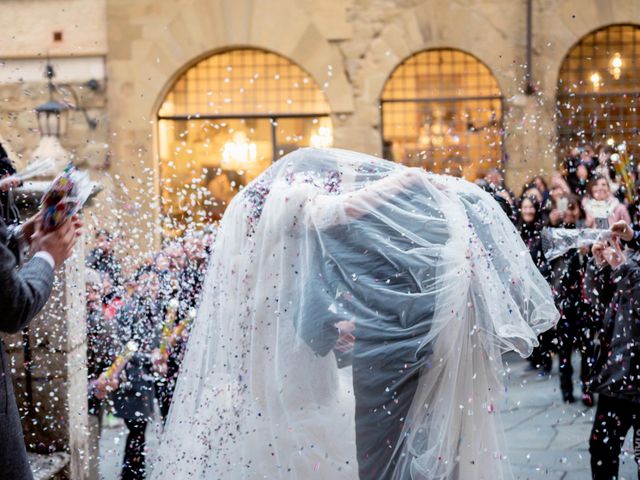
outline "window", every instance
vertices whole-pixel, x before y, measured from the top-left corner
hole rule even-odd
[[[392,74],[386,84],[381,98],[384,154],[386,158],[412,166],[421,166],[428,170],[466,177],[472,180],[483,174],[490,168],[499,166],[502,158],[502,96],[496,80],[488,68],[472,55],[453,49],[439,49],[421,52],[405,60]]]
[[[640,127],[640,118],[638,110],[640,96],[640,28],[632,25],[613,25],[595,31],[582,38],[566,55],[559,72],[557,105],[557,122],[559,145],[558,154],[563,158],[570,148],[581,142],[596,144],[606,143],[617,145],[626,141],[629,152],[637,157],[640,152],[637,140],[633,141]]]
[[[219,219],[228,203],[239,190],[282,156],[302,146],[331,146],[333,138],[329,107],[323,92],[306,72],[286,59],[270,52],[253,49],[240,49],[214,55],[196,64],[179,77],[165,99],[158,113],[158,131],[162,203],[166,235],[177,235],[188,225],[201,225]]]

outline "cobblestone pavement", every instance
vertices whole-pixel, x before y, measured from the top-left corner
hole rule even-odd
[[[500,406],[506,437],[507,451],[516,479],[521,480],[547,479],[560,480],[590,480],[588,438],[595,410],[583,406],[579,401],[572,405],[562,404],[556,363],[551,375],[543,375],[527,370],[527,362],[516,356],[508,355],[504,358],[507,366],[506,379],[506,394]],[[104,429],[101,445],[102,458],[101,467],[104,480],[117,480],[126,437],[126,430],[121,424]],[[628,435],[621,459],[620,480],[637,479],[630,435]],[[157,422],[147,430],[149,448],[153,449],[157,444],[160,426]],[[580,389],[576,384],[574,393],[579,398]],[[574,360],[575,371],[578,372],[577,356]]]

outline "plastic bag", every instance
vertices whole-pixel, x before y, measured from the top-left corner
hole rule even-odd
[[[73,164],[69,164],[60,175],[54,179],[47,191],[44,194],[41,203],[41,207],[43,214],[43,231],[52,231],[58,228],[67,220],[78,212],[86,202],[92,191],[92,185],[88,173],[77,169]]]
[[[610,230],[602,229],[594,229],[590,228],[580,229],[550,228],[544,228],[542,232],[542,246],[544,254],[547,260],[552,260],[561,256],[570,250],[589,246],[598,241],[605,241],[611,238],[611,234]]]

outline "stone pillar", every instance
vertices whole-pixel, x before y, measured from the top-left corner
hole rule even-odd
[[[63,267],[57,270],[53,292],[46,306],[25,332],[8,338],[7,345],[11,358],[17,401],[23,420],[23,428],[28,451],[43,454],[66,452],[71,458],[66,473],[71,480],[89,480],[87,380],[86,357],[85,273],[83,239],[79,239],[73,256],[69,258]],[[38,203],[31,202],[31,207],[22,212],[24,218],[33,213]],[[31,191],[31,197],[38,199],[42,192]]]
[[[546,177],[554,170],[555,154],[554,102],[544,101],[543,97],[534,95],[530,96],[516,95],[507,102],[508,113],[505,119],[505,123],[507,134],[505,141],[506,152],[509,156],[509,161],[506,167],[506,182],[518,195],[523,184],[537,174],[541,174]]]

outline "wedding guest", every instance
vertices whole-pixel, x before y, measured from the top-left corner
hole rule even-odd
[[[621,239],[624,245],[632,250],[636,251],[640,250],[640,227],[635,226],[633,227],[625,221],[618,221],[611,226],[611,231],[615,237]]]
[[[593,256],[593,268],[589,269],[588,285],[591,291],[597,291],[600,298],[607,306],[600,342],[600,352],[591,376],[590,389],[599,394],[598,403],[591,432],[589,446],[593,479],[608,479],[619,478],[619,457],[624,440],[629,429],[634,428],[634,446],[640,441],[640,344],[637,340],[640,336],[640,255],[637,251],[626,262],[618,247],[597,242],[592,248]],[[640,453],[635,449],[636,462],[640,465]]]
[[[560,199],[570,194],[571,192],[569,185],[559,172],[553,174],[551,182],[551,188],[549,192],[549,195],[551,202],[556,202]]]
[[[542,241],[541,234],[544,224],[542,213],[542,208],[537,198],[525,196],[522,199],[520,204],[518,226],[520,234],[525,244],[528,248],[534,262],[544,277],[548,277],[550,273],[548,262],[546,261],[542,247]],[[536,369],[540,368],[547,372],[551,371],[553,343],[554,334],[552,330],[539,335],[539,345],[528,358],[531,366]]]
[[[586,194],[591,175],[589,168],[586,164],[581,162],[578,166],[576,172],[576,181],[573,187],[573,193],[581,197],[582,197]]]
[[[580,177],[584,177],[586,171],[586,178],[590,177],[597,164],[597,158],[593,148],[590,144],[586,143],[571,149],[569,156],[565,159],[564,166],[564,176],[569,186],[572,193],[580,194],[580,187],[581,181]],[[582,173],[579,174],[578,170],[582,170]]]
[[[111,321],[115,319],[116,314],[123,305],[127,299],[125,298],[126,289],[119,288],[115,288],[112,280],[109,274],[102,272],[100,276],[102,280],[102,315],[107,321]]]
[[[607,228],[618,221],[622,220],[631,225],[631,219],[626,207],[616,198],[613,195],[610,189],[609,183],[606,178],[599,176],[593,178],[589,185],[589,197],[582,202],[587,215],[586,222],[587,227],[596,227],[599,223],[599,219],[608,220]]]
[[[189,322],[193,320],[192,316],[197,309],[203,284],[206,267],[206,260],[208,256],[202,241],[202,235],[192,234],[184,238],[180,252],[169,253],[174,259],[173,264],[175,268],[181,266],[178,277],[179,290],[174,293],[173,299],[177,300],[177,309],[174,329],[184,322]],[[157,397],[163,422],[167,419],[175,388],[180,368],[187,344],[189,331],[188,323],[180,336],[172,337],[173,342],[162,360],[165,364],[161,369],[163,373],[161,381],[156,383]],[[155,355],[159,356],[160,352]]]
[[[580,376],[582,392],[582,402],[587,406],[593,406],[593,397],[586,389],[588,373],[593,363],[594,351],[595,321],[588,297],[583,290],[583,282],[586,272],[588,248],[571,250],[552,262],[552,284],[558,309],[562,315],[556,327],[556,334],[559,363],[560,385],[563,401],[570,403],[574,402],[573,366],[571,362],[571,356],[574,351],[579,351],[581,356],[581,365]],[[562,228],[583,228],[585,224],[585,213],[581,206],[579,198],[571,194],[567,199],[567,208],[563,215]]]
[[[515,195],[506,185],[503,172],[497,168],[491,168],[485,175],[484,179],[487,184],[492,188],[493,192],[497,194],[501,192],[505,192],[509,198],[508,200],[512,207],[514,206]],[[507,199],[505,195],[503,198]]]
[[[519,201],[522,202],[525,197],[533,197],[538,202],[540,210],[539,214],[540,216],[539,222],[546,225],[550,222],[548,216],[551,209],[552,202],[551,201],[549,191],[545,191],[544,195],[534,182],[529,182],[523,188]]]
[[[100,272],[108,273],[114,284],[118,287],[123,284],[121,266],[114,253],[114,240],[113,236],[109,231],[102,229],[97,232],[96,237],[96,246],[91,251],[86,260],[87,266]]]
[[[89,424],[89,457],[90,479],[99,479],[99,444],[101,435],[102,417],[106,409],[105,398],[108,393],[117,387],[117,378],[108,381],[100,375],[106,371],[113,362],[120,349],[117,326],[112,318],[105,317],[103,307],[103,280],[97,271],[88,268],[85,274],[87,320],[87,365],[89,388],[88,402]]]
[[[616,182],[616,173],[615,168],[611,159],[612,155],[616,152],[614,148],[608,145],[601,145],[598,151],[598,163],[594,171],[594,175],[606,178],[609,183],[612,192],[618,192],[619,186]]]
[[[544,204],[549,198],[550,192],[547,183],[541,175],[536,175],[533,179],[531,183],[534,187],[535,186],[542,196],[541,204]]]
[[[137,272],[135,280],[137,287],[132,297],[118,313],[116,317],[118,322],[120,343],[124,346],[133,341],[137,347],[137,351],[126,365],[118,388],[113,396],[116,415],[123,419],[129,432],[127,437],[121,477],[122,480],[134,480],[143,479],[145,474],[145,456],[146,428],[153,414],[155,393],[152,360],[151,356],[153,349],[158,348],[163,320],[163,312],[159,297],[160,284],[157,273],[147,267]]]

